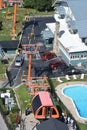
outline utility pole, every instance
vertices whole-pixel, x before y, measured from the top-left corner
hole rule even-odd
[[[58,22],[56,22],[55,25],[54,37],[53,50],[56,54],[58,57],[60,55],[59,50],[59,42],[58,44],[59,33],[60,23]]]

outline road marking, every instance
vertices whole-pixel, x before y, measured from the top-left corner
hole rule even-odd
[[[16,80],[22,68],[23,67],[21,67],[18,72],[15,78],[15,80]]]

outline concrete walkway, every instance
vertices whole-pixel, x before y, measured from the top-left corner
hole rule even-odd
[[[19,129],[24,130],[36,130],[36,124],[40,122],[39,121],[35,119],[33,114],[31,113],[30,115],[26,116],[23,114],[22,117],[21,125],[20,126],[15,129],[17,130],[21,130]]]
[[[55,90],[56,92],[56,93],[60,99],[66,107],[70,112],[76,121],[80,122],[81,123],[87,124],[87,119],[85,118],[81,118],[78,113],[76,108],[72,100],[63,94],[63,90],[66,86],[78,84],[83,84],[87,85],[87,82],[83,81],[84,82],[77,81],[73,81],[75,82],[71,82],[63,83],[57,86]]]

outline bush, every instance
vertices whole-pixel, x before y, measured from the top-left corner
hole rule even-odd
[[[0,108],[1,110],[4,115],[8,115],[9,113],[9,112],[5,106],[3,104],[2,100],[0,98]]]
[[[16,123],[16,121],[18,113],[14,113],[10,112],[9,117],[12,124]]]
[[[12,109],[11,112],[14,113],[16,112],[17,114],[20,110],[16,104]]]

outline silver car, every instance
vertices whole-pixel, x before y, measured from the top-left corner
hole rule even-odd
[[[18,67],[22,66],[24,59],[25,58],[21,55],[18,55],[15,59],[15,66]]]

